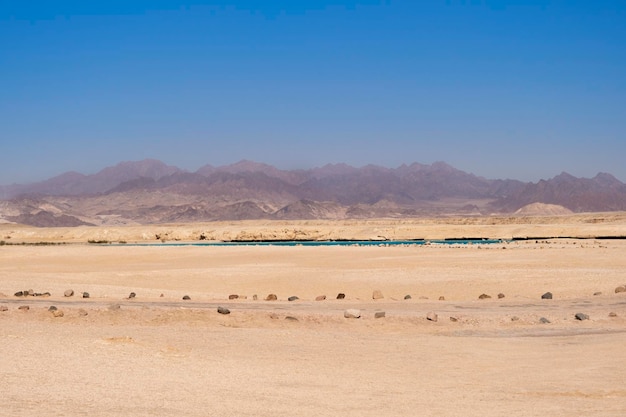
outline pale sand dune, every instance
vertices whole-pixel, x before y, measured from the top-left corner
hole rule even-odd
[[[623,416],[626,409],[624,350],[626,342],[626,293],[615,294],[615,288],[626,283],[626,242],[619,240],[583,240],[562,239],[545,242],[527,241],[492,245],[380,247],[240,247],[103,246],[0,246],[0,305],[9,309],[0,313],[0,414],[15,416],[49,415],[132,416],[177,415],[274,416],[278,415],[421,416]],[[13,297],[15,291],[51,292],[51,297]],[[361,319],[345,319],[342,312],[348,308],[361,309]],[[575,229],[587,234],[595,224],[578,222]],[[54,317],[47,310],[51,304],[64,311],[64,317]],[[380,289],[386,298],[372,301],[372,291]],[[217,305],[229,307],[231,315],[217,314]],[[278,302],[262,301],[268,293],[278,294]],[[228,301],[228,294],[246,295],[248,299]],[[438,313],[438,322],[425,320],[430,311]],[[574,320],[577,312],[589,314],[590,320]],[[546,290],[554,293],[554,300],[540,300]],[[67,288],[75,289],[75,297],[62,297]],[[374,319],[375,311],[386,311],[386,318]],[[59,230],[41,229],[37,238]],[[346,293],[346,300],[334,300],[338,291]],[[533,227],[517,224],[521,234]],[[321,293],[329,297],[324,301],[313,301]],[[287,302],[290,295],[300,296],[300,301]],[[83,290],[90,293],[90,299],[79,298]],[[20,305],[30,305],[30,311],[17,310]],[[494,298],[477,300],[483,292]],[[250,229],[250,225],[236,224],[232,227]],[[540,325],[541,316],[552,321]],[[138,297],[126,300],[131,291]],[[117,302],[119,311],[108,308]],[[192,301],[180,300],[187,293]]]

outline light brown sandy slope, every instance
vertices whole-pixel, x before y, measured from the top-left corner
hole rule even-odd
[[[212,415],[249,416],[408,416],[623,416],[626,409],[626,353],[626,293],[614,293],[616,286],[626,284],[626,243],[618,240],[561,240],[464,246],[348,247],[247,247],[97,246],[85,244],[53,246],[1,246],[0,256],[0,305],[9,309],[0,313],[0,408],[5,415],[97,416]],[[51,291],[50,298],[12,296],[17,290]],[[342,312],[349,307],[361,309],[361,319],[345,319]],[[56,305],[65,315],[53,318],[48,306]],[[580,311],[589,315],[591,320],[577,321],[573,316]],[[385,299],[371,300],[374,289],[382,290]],[[278,294],[278,302],[262,301],[268,293]],[[218,315],[217,306],[229,307],[231,315]],[[437,312],[438,322],[426,321],[427,312]],[[245,295],[248,299],[228,301],[229,294]],[[68,287],[78,293],[73,298],[62,297]],[[554,293],[554,300],[540,300],[546,290]],[[386,318],[374,319],[375,311],[386,311]],[[338,291],[346,293],[346,300],[334,300]],[[313,301],[321,293],[329,297],[324,301]],[[77,296],[84,291],[91,293],[88,300]],[[138,295],[132,300],[125,299],[132,290]],[[299,301],[286,301],[292,294],[300,297]],[[477,300],[483,292],[494,298]],[[17,309],[28,304],[29,312]],[[180,300],[187,293],[192,301]],[[541,316],[551,321],[541,325]]]

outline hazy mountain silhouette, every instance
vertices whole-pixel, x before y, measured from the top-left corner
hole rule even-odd
[[[526,183],[515,180],[487,179],[464,172],[440,161],[429,165],[415,163],[394,168],[369,165],[359,168],[343,164],[331,164],[308,170],[282,170],[266,164],[246,160],[230,165],[218,167],[207,165],[194,172],[188,172],[156,160],[147,160],[133,162],[123,162],[92,175],[69,172],[38,183],[0,187],[0,220],[40,226],[182,222],[255,219],[324,219],[458,215],[485,215],[497,213],[511,213],[535,202],[561,206],[574,212],[626,210],[626,185],[609,174],[601,173],[591,179],[575,177],[566,173],[535,183]]]

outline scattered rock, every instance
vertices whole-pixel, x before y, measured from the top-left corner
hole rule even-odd
[[[602,295],[602,292],[594,292],[593,294],[594,296],[598,296]]]
[[[487,294],[483,294],[485,293],[482,294],[477,298],[482,299],[489,299],[492,297]]]
[[[82,298],[90,298],[90,294],[87,292],[83,292],[82,294]]]
[[[121,307],[120,304],[112,304],[108,306],[108,308],[111,312],[112,311],[120,310]]]
[[[184,300],[191,300],[190,296],[186,295],[185,295],[181,298]]]
[[[539,322],[543,324],[547,324],[551,323],[550,320],[544,317],[541,317],[539,320]]]
[[[74,295],[74,291],[71,289],[69,289],[65,291],[64,294],[65,297],[72,297]]]
[[[78,310],[78,315],[82,317],[87,316],[88,314],[88,313],[84,308],[83,310],[82,308]]]
[[[218,306],[217,311],[219,314],[223,314],[225,315],[230,314],[230,310],[229,309],[224,307]]]
[[[589,320],[589,316],[587,314],[581,313],[576,313],[575,316],[576,319],[580,321],[587,320]]]
[[[611,312],[607,315],[610,317],[617,317],[617,314],[615,312]],[[1,306],[0,308],[1,310]]]
[[[64,316],[64,312],[61,310],[55,310],[51,312],[54,317],[62,317]]]
[[[24,292],[23,291],[19,291],[15,293],[14,296],[19,297],[20,297],[24,296]]]
[[[375,290],[372,295],[372,299],[376,300],[379,299],[383,299],[384,297],[381,291],[379,290]]]
[[[160,298],[163,298],[164,296],[164,295],[162,292],[160,295]]]
[[[8,307],[5,305],[0,305],[0,312],[8,311]]]
[[[374,318],[378,319],[379,318],[384,318],[386,315],[387,314],[383,311],[377,311],[379,312],[375,312],[374,317]]]
[[[255,293],[252,297],[252,298],[254,301],[258,300],[258,295],[256,294]]]
[[[439,299],[439,301],[445,301],[445,297],[444,296],[440,296]]]
[[[541,299],[551,299],[553,298],[553,294],[551,292],[548,292],[544,293],[541,297]]]
[[[512,316],[511,319],[511,321],[519,321],[520,319],[520,318],[516,316]]]
[[[317,296],[315,299],[315,301],[321,301],[326,300],[326,295],[319,295],[321,296]]]
[[[458,322],[458,318],[451,316],[449,318],[451,322]]]
[[[128,297],[128,299],[132,299],[136,297],[136,293],[135,292],[131,292]]]
[[[500,292],[497,296],[499,300],[500,299],[505,298],[505,294],[501,293]]]
[[[336,298],[337,299],[345,299],[345,294],[343,293],[339,293]]]
[[[57,309],[57,307],[53,305],[49,307],[48,310],[48,311],[53,312],[51,311],[56,311]]]
[[[265,299],[265,301],[276,301],[277,299],[277,295],[275,294],[269,294]]]
[[[347,309],[346,311],[345,309],[344,316],[346,318],[359,318],[361,317],[361,313],[360,310],[356,309]]]
[[[30,307],[26,305],[22,305],[24,306],[20,306],[19,305],[18,310],[27,311],[31,308]]]
[[[51,293],[49,292],[46,292],[39,294],[40,296],[45,297],[50,297],[51,295]]]
[[[229,295],[228,299],[230,300],[234,300],[239,298],[240,297],[236,294],[233,294]]]
[[[290,316],[286,316],[285,319],[287,321],[292,321],[296,322],[299,321],[296,317]]]
[[[621,285],[623,286],[619,286],[615,288],[615,293],[619,293],[626,292],[626,285]]]
[[[408,294],[404,296],[404,300],[408,300],[412,299],[411,295]]]
[[[35,294],[34,290],[33,289],[29,289],[25,295],[34,296]]]
[[[433,312],[428,312],[426,316],[427,320],[435,322],[439,321],[438,320],[438,316],[437,314]]]
[[[288,301],[291,301],[289,302],[299,300],[299,297],[295,296],[290,296],[288,299]]]

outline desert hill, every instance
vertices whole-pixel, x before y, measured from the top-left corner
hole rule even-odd
[[[611,211],[626,210],[626,185],[609,174],[601,173],[591,179],[579,178],[563,173],[551,179],[530,183],[507,179],[488,179],[464,172],[440,161],[430,165],[415,163],[394,168],[369,165],[358,168],[343,164],[331,164],[308,170],[282,170],[266,164],[246,160],[219,168],[207,164],[194,172],[188,172],[160,161],[147,159],[135,162],[124,162],[91,175],[69,172],[35,184],[0,186],[0,222],[44,226],[112,225],[170,223],[257,219],[274,220],[398,218],[433,216],[472,216],[514,213],[519,210],[525,215],[556,215],[553,205],[562,207],[561,213]]]

